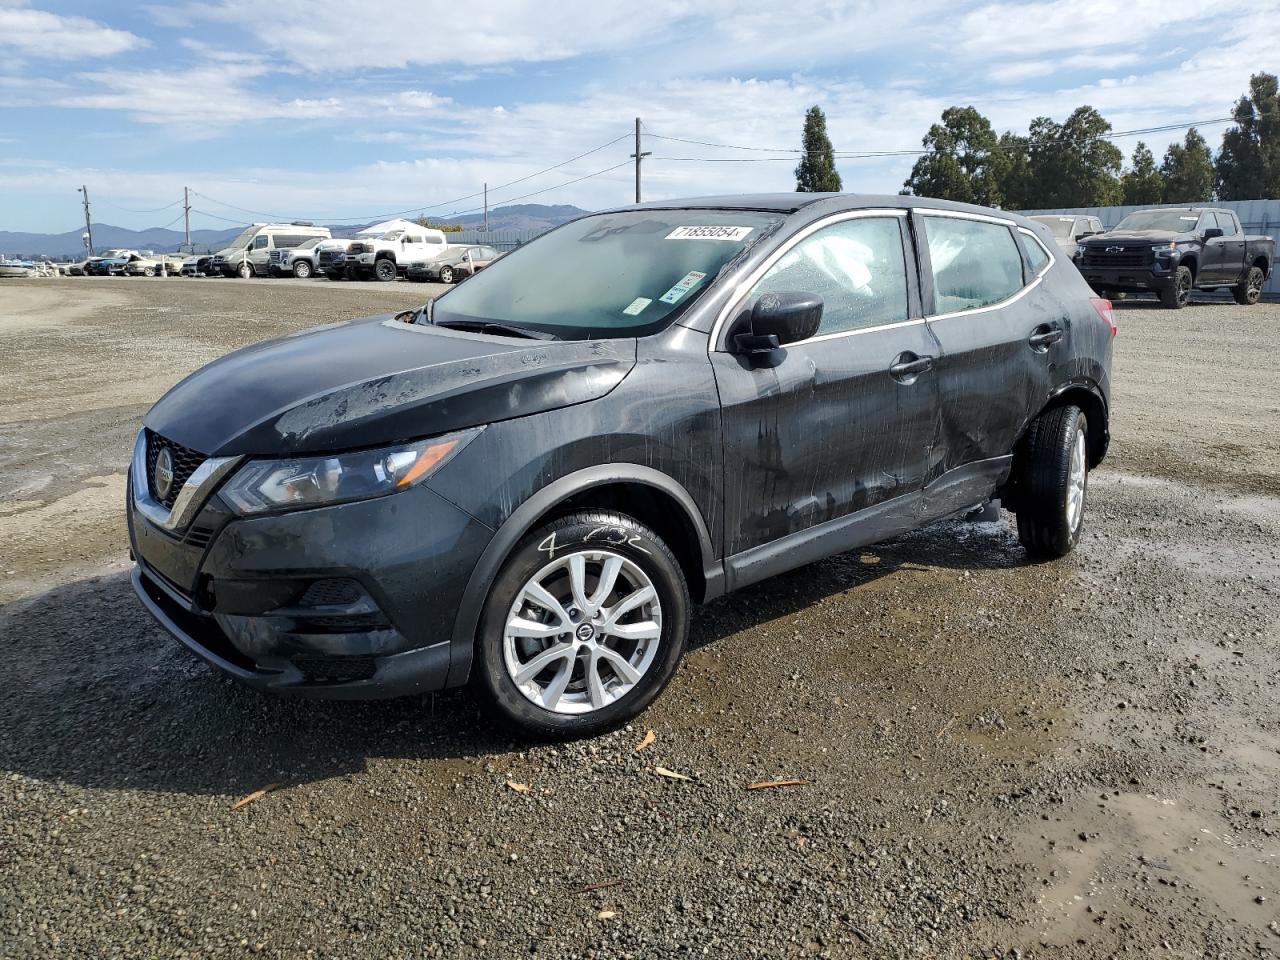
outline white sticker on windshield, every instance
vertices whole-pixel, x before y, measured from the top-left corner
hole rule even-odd
[[[622,311],[624,315],[635,316],[641,313],[652,301],[650,298],[639,297],[634,300]]]
[[[1183,221],[1191,221],[1193,222],[1198,220],[1198,216],[1180,216],[1179,219]]]
[[[707,275],[697,271],[690,271],[660,298],[661,302],[669,304],[675,304],[681,299]]]
[[[670,240],[724,240],[738,242],[742,241],[751,233],[754,228],[741,226],[683,226],[675,228],[665,239]]]

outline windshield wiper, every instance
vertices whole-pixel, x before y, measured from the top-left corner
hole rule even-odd
[[[448,329],[457,329],[466,331],[520,337],[541,340],[555,340],[560,339],[549,333],[515,325],[495,321],[455,319],[451,320],[432,321],[433,325]]]

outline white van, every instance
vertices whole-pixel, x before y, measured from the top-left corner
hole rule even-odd
[[[268,275],[271,250],[291,250],[314,238],[328,239],[332,236],[329,228],[303,223],[278,224],[257,223],[248,227],[225,248],[221,250],[214,256],[210,270],[213,275],[237,276],[245,278]]]

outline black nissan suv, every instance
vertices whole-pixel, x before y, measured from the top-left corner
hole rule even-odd
[[[1095,297],[1040,223],[989,209],[910,197],[784,194],[652,203],[586,216],[541,236],[421,309],[313,330],[248,347],[208,365],[176,385],[145,416],[130,470],[128,513],[137,596],[178,640],[223,671],[263,690],[348,698],[405,695],[478,680],[500,713],[540,735],[579,735],[612,726],[640,712],[667,684],[685,647],[691,606],[798,566],[999,500],[1016,513],[1020,540],[1034,558],[1066,555],[1081,536],[1087,477],[1107,451],[1113,320],[1109,302]]]

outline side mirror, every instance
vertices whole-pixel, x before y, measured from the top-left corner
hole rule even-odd
[[[824,305],[821,297],[808,293],[780,292],[764,294],[753,306],[746,325],[748,329],[733,336],[734,344],[739,351],[748,354],[768,354],[786,344],[805,340],[815,335],[820,325]]]
[[[1078,236],[1079,239],[1083,239],[1089,237],[1097,235],[1097,231],[1090,230],[1086,230],[1081,232]]]
[[[1203,239],[1206,241],[1221,237],[1224,235],[1224,231],[1220,228],[1207,228],[1203,234]]]

